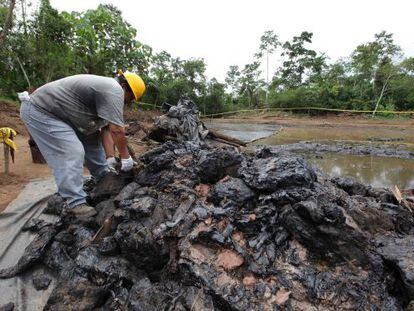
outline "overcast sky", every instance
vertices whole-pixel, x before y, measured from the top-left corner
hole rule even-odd
[[[278,34],[281,41],[289,40],[303,31],[309,31],[314,33],[312,48],[319,52],[323,52],[332,60],[348,56],[358,44],[373,40],[374,34],[384,30],[393,33],[395,42],[401,46],[406,56],[414,56],[414,0],[408,0],[287,0],[203,0],[149,0],[145,1],[121,0],[51,0],[51,5],[59,10],[78,11],[94,8],[100,3],[110,3],[118,7],[123,13],[124,18],[138,30],[138,40],[151,46],[157,51],[165,50],[174,56],[182,58],[204,58],[207,65],[207,77],[217,77],[222,82],[229,66],[234,64],[241,66],[252,61],[253,54],[257,51],[260,37],[265,30],[273,30]]]

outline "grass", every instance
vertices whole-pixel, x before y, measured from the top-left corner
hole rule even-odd
[[[382,113],[378,113],[373,117],[371,113],[362,113],[342,112],[344,113],[336,112],[323,112],[323,111],[319,113],[315,111],[306,112],[302,111],[291,111],[287,110],[281,111],[273,110],[275,111],[269,110],[271,111],[243,111],[225,115],[217,116],[219,118],[229,118],[227,119],[236,118],[241,119],[259,117],[265,118],[280,117],[308,118],[329,117],[329,116],[338,117],[344,116],[349,117],[354,117],[369,120],[409,120],[414,118],[414,114],[398,114]]]

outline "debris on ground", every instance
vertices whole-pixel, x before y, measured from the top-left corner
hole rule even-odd
[[[0,311],[13,311],[15,306],[14,303],[7,303],[6,305],[0,306]]]
[[[49,286],[52,280],[46,275],[38,275],[40,276],[36,276],[32,279],[35,289],[39,291],[42,290],[46,290]]]
[[[194,102],[190,100],[181,99],[175,106],[171,106],[166,114],[155,119],[155,128],[166,131],[167,135],[175,136],[176,140],[180,142],[187,141],[191,141],[199,145],[204,140],[208,133],[208,132],[200,121],[198,108]]]
[[[191,142],[197,145],[209,142],[214,142],[223,145],[229,145],[237,147],[246,146],[246,143],[237,139],[223,134],[213,129],[208,129],[199,118],[199,111],[195,103],[190,100],[182,99],[174,106],[163,104],[167,113],[155,118],[154,126],[151,130],[147,132],[147,138],[159,142],[173,141],[182,142]]]
[[[395,198],[399,204],[407,208],[410,212],[414,213],[414,203],[412,200],[412,198],[408,197],[409,194],[413,194],[412,193],[409,189],[401,191],[396,185],[391,190]]]
[[[28,142],[30,149],[33,163],[40,164],[46,164],[46,161],[43,156],[39,148],[36,143],[30,135],[29,138]]]
[[[66,212],[64,202],[55,197],[49,201],[48,211],[61,212],[59,221],[51,225],[35,221],[26,230],[38,230],[38,236],[27,248],[16,266],[0,272],[0,278],[12,277],[40,263],[56,273],[57,283],[46,305],[45,310],[67,310],[67,306],[76,304],[78,309],[127,310],[402,310],[414,302],[414,263],[413,214],[398,202],[390,191],[368,187],[345,177],[331,179],[315,171],[301,158],[293,154],[262,148],[251,154],[242,154],[235,147],[217,148],[186,142],[168,142],[141,155],[141,168],[132,177],[112,177],[106,184],[90,186],[98,216],[81,222]],[[106,233],[92,243],[93,238],[109,216],[112,220]]]

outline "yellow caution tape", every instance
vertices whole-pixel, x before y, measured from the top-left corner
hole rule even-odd
[[[14,141],[12,140],[14,136],[18,135],[17,134],[15,130],[11,128],[5,127],[1,128],[0,129],[0,142],[5,144],[9,146],[12,150],[17,150],[17,147]]]
[[[375,111],[367,110],[358,110],[336,109],[332,108],[312,107],[271,107],[267,108],[249,109],[245,109],[234,111],[230,111],[212,114],[204,115],[201,117],[205,118],[217,116],[227,115],[240,113],[247,112],[260,112],[281,111],[305,110],[310,111],[312,110],[319,111],[341,112],[354,113],[371,114]],[[397,111],[377,110],[375,114],[385,114],[406,115],[414,115],[414,111]]]

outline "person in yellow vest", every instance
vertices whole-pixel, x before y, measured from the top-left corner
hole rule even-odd
[[[98,181],[110,171],[102,144],[101,128],[107,128],[111,139],[119,152],[121,159],[121,171],[130,171],[133,167],[133,161],[127,149],[127,140],[125,136],[123,113],[124,105],[140,98],[145,90],[145,85],[140,76],[131,72],[120,73],[117,77],[111,78],[87,74],[75,75],[51,82],[39,88],[29,96],[26,92],[18,95],[22,102],[20,113],[21,117],[30,133],[53,172],[59,193],[66,201],[71,213],[80,218],[87,218],[96,215],[95,209],[86,203],[86,194],[83,190],[83,164],[85,163],[91,174]]]

